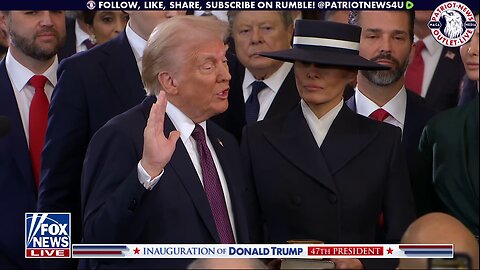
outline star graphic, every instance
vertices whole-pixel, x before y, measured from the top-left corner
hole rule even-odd
[[[387,254],[392,254],[393,255],[392,251],[393,253],[393,249],[389,247],[387,250]]]
[[[134,249],[134,254],[139,254],[140,249],[137,247]]]

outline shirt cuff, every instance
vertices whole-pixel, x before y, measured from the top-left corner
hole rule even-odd
[[[163,174],[164,172],[164,170],[162,170],[160,174],[154,178],[152,179],[142,166],[140,161],[139,161],[137,166],[138,176],[139,182],[148,190],[152,190]]]

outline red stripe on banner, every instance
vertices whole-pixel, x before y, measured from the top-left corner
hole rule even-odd
[[[353,256],[357,255],[368,256],[378,256],[383,255],[383,246],[337,246],[333,247],[329,246],[308,246],[308,256],[326,256],[331,255],[340,256],[344,255],[345,256]]]
[[[73,254],[76,255],[121,255],[122,253],[122,251],[98,251],[87,250],[83,251],[73,251]]]
[[[451,249],[454,247],[451,245],[399,245],[399,248],[402,249]]]

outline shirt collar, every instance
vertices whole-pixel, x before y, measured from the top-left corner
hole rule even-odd
[[[9,49],[8,51],[5,60],[7,72],[9,76],[12,83],[18,91],[22,91],[32,76],[37,75],[21,64],[12,56]],[[57,84],[57,78],[56,73],[58,66],[58,59],[56,55],[54,61],[52,64],[46,71],[41,74],[45,76],[53,87]]]
[[[133,30],[130,26],[130,22],[129,22],[126,27],[126,35],[129,42],[132,48],[135,58],[137,62],[141,61],[141,59],[143,55],[144,50],[147,44],[147,41],[145,40],[136,33]]]
[[[301,101],[301,105],[302,111],[308,123],[314,123],[316,126],[328,124],[329,127],[340,111],[343,105],[343,97],[342,100],[333,108],[328,112],[321,117],[319,119],[306,103],[302,98]]]
[[[424,42],[426,49],[427,53],[430,55],[434,55],[437,51],[442,49],[442,45],[437,42],[432,35],[429,35],[422,40]],[[421,40],[416,36],[414,36],[414,42],[416,42],[419,40]]]
[[[185,144],[189,139],[195,127],[195,123],[179,109],[171,103],[167,101],[166,113],[174,125],[176,129],[180,132],[180,137],[185,146]],[[206,121],[202,121],[204,122],[198,123],[203,128],[205,132],[207,132],[206,125]]]
[[[75,27],[76,45],[77,47],[81,45],[85,40],[90,38],[89,34],[82,30],[79,25],[77,18],[75,21]]]
[[[293,63],[285,62],[284,62],[280,68],[270,76],[262,81],[272,90],[276,93],[278,92],[285,79],[288,75],[293,66]],[[256,80],[251,72],[246,68],[245,69],[245,74],[244,78],[243,85],[242,84],[243,89],[246,89]]]
[[[380,108],[382,108],[390,114],[394,118],[404,126],[406,110],[407,96],[406,90],[403,85],[398,93],[382,107],[380,107],[363,94],[357,87],[355,90],[355,96],[357,113],[365,116],[369,117],[371,113]]]
[[[343,104],[344,104],[343,99],[333,108],[328,112],[320,118],[315,115],[303,99],[301,99],[301,107],[303,114],[316,142],[319,147],[322,145],[325,138],[333,122],[342,108]]]

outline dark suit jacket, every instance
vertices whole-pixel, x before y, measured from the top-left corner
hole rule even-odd
[[[151,191],[147,191],[138,181],[137,165],[143,154],[143,133],[151,107],[156,97],[147,97],[143,103],[111,120],[93,137],[87,153],[82,180],[82,205],[84,209],[84,243],[163,243],[220,243],[208,201],[197,173],[181,140],[177,140],[176,149],[160,180]],[[243,202],[243,198],[247,191],[243,175],[238,144],[234,138],[211,121],[207,121],[207,132],[223,169],[230,193],[236,228],[237,242],[242,243],[248,242],[248,233]],[[145,268],[186,268],[190,260],[132,260],[128,261],[116,260],[108,267]],[[165,121],[165,136],[175,129],[167,115]],[[92,260],[90,265],[103,267],[101,260]]]
[[[436,110],[439,111],[454,107],[457,105],[459,98],[459,89],[461,81],[465,73],[464,67],[460,55],[459,48],[443,47],[442,52],[434,73],[426,95],[425,97],[427,105]]]
[[[73,243],[79,243],[81,239],[80,192],[80,181],[83,162],[88,144],[94,133],[110,119],[140,103],[145,98],[145,93],[133,52],[124,32],[114,39],[91,50],[74,55],[61,63],[58,70],[58,82],[53,93],[49,115],[49,124],[47,129],[45,146],[42,155],[42,167],[41,171],[42,179],[39,192],[38,210],[49,212],[72,212],[72,237]],[[54,263],[59,260],[45,261]]]
[[[11,131],[4,137],[0,139],[0,218],[2,221],[0,227],[0,269],[36,269],[40,266],[37,260],[25,259],[25,212],[35,212],[37,197],[37,189],[35,184],[29,151],[21,118],[11,83],[6,70],[5,61],[0,61],[0,115],[4,115],[9,118],[12,126]]]
[[[232,134],[240,141],[242,133],[242,130],[246,123],[245,118],[245,104],[242,86],[245,74],[245,67],[240,64],[236,57],[229,55],[229,67],[232,78],[230,82],[230,90],[228,99],[229,105],[227,111],[213,118],[214,121]],[[300,99],[296,86],[293,67],[282,84],[273,101],[264,119],[266,119],[291,110],[297,105]]]
[[[418,145],[422,131],[429,119],[433,117],[435,113],[435,111],[427,106],[424,99],[410,91],[407,91],[407,99],[405,120],[402,138],[402,146],[407,162],[411,182],[413,186],[415,186],[415,182],[419,177],[418,175],[421,170],[419,162],[419,156]],[[414,197],[418,205],[425,199],[425,194],[414,187]],[[355,98],[353,95],[346,103],[351,110],[355,112],[357,111]],[[417,207],[418,215],[425,214],[421,209]]]
[[[474,100],[463,106],[451,109],[441,113],[431,119],[423,132],[419,146],[426,165],[421,178],[419,180],[424,182],[424,194],[428,199],[423,201],[427,211],[444,211],[456,217],[475,235],[479,235],[479,100],[478,96]]]
[[[75,21],[77,20],[70,18],[66,18],[66,38],[64,46],[57,52],[59,62],[64,59],[76,53],[76,40],[75,25]]]
[[[400,131],[397,127],[374,121],[354,113],[344,105],[330,128],[321,148],[319,149],[303,115],[300,104],[290,113],[246,127],[242,140],[242,151],[248,176],[254,181],[260,211],[258,215],[266,225],[264,239],[270,243],[283,243],[291,239],[315,239],[331,243],[375,243],[377,217],[383,212],[385,218],[386,238],[388,242],[398,242],[403,233],[414,217],[414,205],[405,162],[401,153],[400,140]],[[395,263],[384,265],[382,261],[370,261],[362,260],[367,269],[373,267],[391,267]],[[256,214],[254,206],[250,212]],[[254,221],[255,215],[249,219]],[[254,235],[261,236],[261,232]]]

